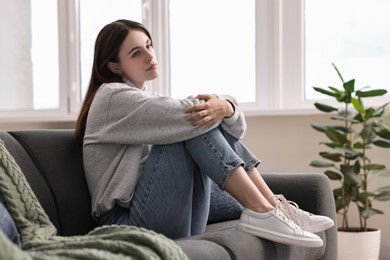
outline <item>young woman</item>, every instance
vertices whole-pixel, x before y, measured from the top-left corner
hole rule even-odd
[[[243,212],[237,229],[281,243],[309,247],[320,247],[323,243],[319,237],[311,232],[321,231],[333,226],[333,221],[327,217],[312,215],[291,205],[281,196],[274,195],[262,178],[257,169],[259,161],[244,145],[240,140],[244,136],[246,129],[245,119],[236,102],[232,97],[202,94],[195,97],[179,100],[148,92],[146,82],[155,79],[158,75],[158,65],[150,35],[143,25],[129,20],[118,20],[105,26],[97,36],[90,85],[76,125],[76,137],[83,146],[84,167],[92,201],[92,216],[101,224],[122,224],[139,226],[154,230],[172,238],[177,238],[197,234],[204,232],[208,216],[211,180],[231,194],[246,208]]]

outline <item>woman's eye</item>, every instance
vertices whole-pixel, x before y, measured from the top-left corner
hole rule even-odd
[[[147,47],[147,49],[153,48],[153,45],[151,44],[149,44],[145,47]]]
[[[132,57],[136,57],[140,55],[140,53],[141,52],[137,51],[133,53]]]

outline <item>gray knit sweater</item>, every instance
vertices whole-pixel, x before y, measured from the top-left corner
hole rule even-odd
[[[211,126],[198,128],[191,125],[191,123],[185,120],[185,110],[190,107],[201,102],[197,99],[177,99],[159,96],[155,93],[140,90],[130,83],[110,83],[102,85],[94,98],[88,115],[83,150],[84,166],[88,185],[92,200],[92,216],[99,222],[100,218],[117,204],[128,209],[132,196],[144,163],[153,144],[166,144],[184,141],[204,133],[220,125],[229,133],[238,138],[242,138],[246,131],[246,125],[244,117],[237,106],[233,116]]]

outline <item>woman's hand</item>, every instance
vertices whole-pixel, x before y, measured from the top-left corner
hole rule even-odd
[[[235,112],[233,107],[228,101],[224,99],[220,99],[208,94],[200,94],[195,98],[206,101],[205,102],[193,106],[184,111],[190,115],[186,116],[186,120],[191,121],[193,126],[199,127],[211,125],[226,117],[231,117]]]

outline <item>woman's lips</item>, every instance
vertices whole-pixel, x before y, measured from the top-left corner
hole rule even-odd
[[[157,66],[158,68],[157,64],[154,64],[150,66],[147,70],[148,71],[153,70],[157,70]]]

